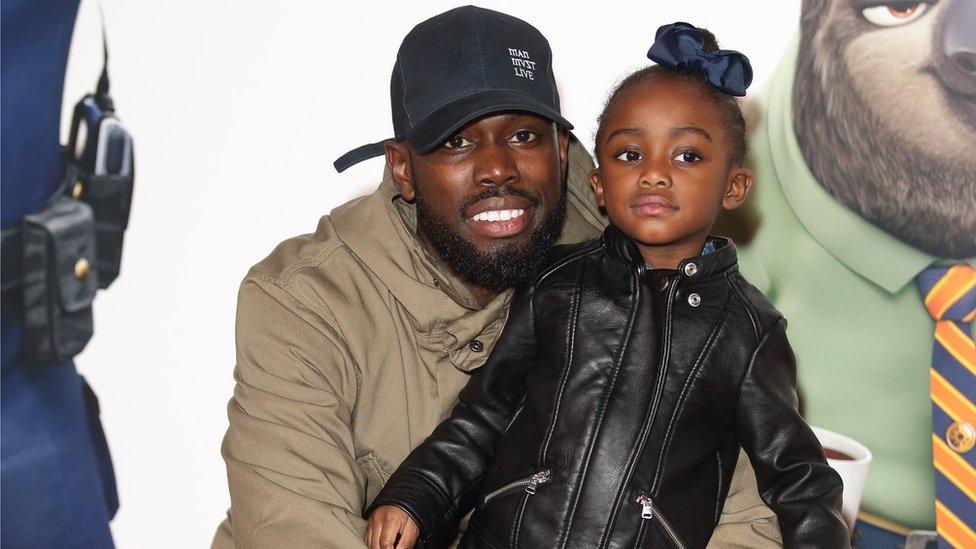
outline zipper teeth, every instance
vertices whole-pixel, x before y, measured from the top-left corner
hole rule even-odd
[[[487,494],[484,498],[482,504],[485,504],[500,494],[515,488],[528,485],[534,482],[538,484],[544,484],[550,481],[551,476],[550,471],[547,470],[534,473],[531,476],[511,482]]]
[[[666,532],[680,549],[685,549],[685,545],[680,540],[677,536],[673,528],[656,506],[651,501],[651,505],[655,515]]]

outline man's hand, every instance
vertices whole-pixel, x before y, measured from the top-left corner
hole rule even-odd
[[[382,505],[374,510],[368,520],[368,525],[366,533],[366,541],[370,549],[412,549],[419,536],[419,529],[411,517],[404,511],[398,507],[391,505]]]

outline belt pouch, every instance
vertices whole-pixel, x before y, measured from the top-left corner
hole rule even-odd
[[[92,302],[98,287],[98,278],[95,266],[96,256],[95,220],[92,209],[88,204],[63,196],[45,210],[24,217],[22,276],[24,347],[25,359],[31,362],[64,362],[77,355],[85,346],[93,334]]]
[[[90,205],[94,212],[96,224],[98,288],[107,288],[117,277],[120,270],[124,232],[127,227],[131,205],[133,187],[132,178],[114,175],[95,175],[79,172],[78,177],[83,184],[82,200]]]

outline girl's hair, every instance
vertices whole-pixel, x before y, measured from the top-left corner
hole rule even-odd
[[[598,161],[600,149],[599,138],[606,120],[624,92],[638,84],[650,79],[664,77],[676,79],[698,86],[710,97],[718,110],[731,144],[730,162],[735,166],[740,166],[744,163],[746,154],[746,125],[737,97],[712,89],[702,74],[697,71],[672,70],[660,65],[652,65],[633,72],[621,81],[611,93],[598,119],[595,148]],[[698,28],[704,38],[704,51],[709,52],[719,50],[717,41],[711,32],[703,28]]]

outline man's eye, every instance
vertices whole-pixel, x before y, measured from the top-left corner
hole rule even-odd
[[[469,141],[460,135],[455,135],[445,141],[444,146],[445,148],[454,149],[458,149],[472,145],[473,143]]]
[[[701,160],[701,157],[696,153],[689,151],[678,153],[673,159],[678,162],[681,163],[689,164],[697,162]]]
[[[915,20],[927,11],[928,4],[916,2],[892,2],[861,9],[861,13],[865,20],[877,26],[888,27],[903,25]]]
[[[632,150],[626,150],[615,156],[616,159],[627,162],[637,162],[642,158],[639,152]]]
[[[515,133],[510,141],[517,143],[528,143],[538,139],[539,135],[534,132],[527,130],[523,130]]]

